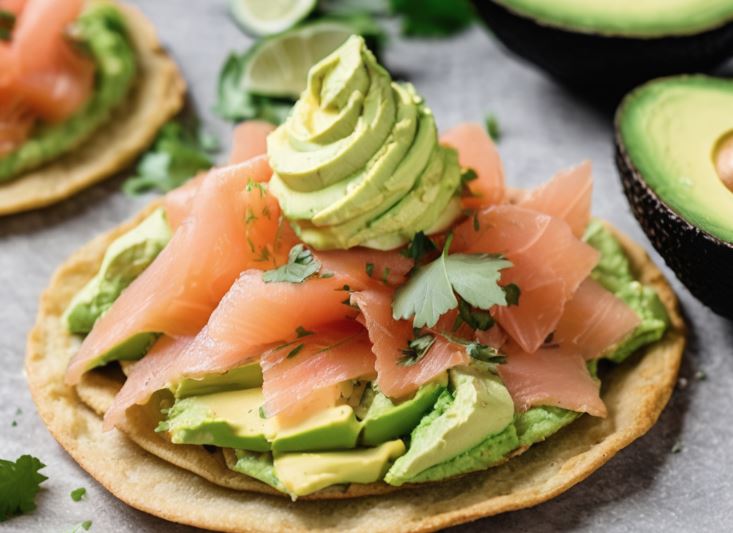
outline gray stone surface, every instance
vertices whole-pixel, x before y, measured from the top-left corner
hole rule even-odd
[[[583,483],[547,504],[460,527],[456,531],[721,531],[733,529],[733,426],[730,413],[733,408],[733,326],[701,306],[674,280],[690,323],[691,336],[682,371],[688,386],[679,387],[656,427]],[[23,453],[33,453],[48,465],[44,471],[49,478],[39,496],[37,512],[0,524],[0,531],[66,531],[82,520],[93,519],[93,531],[182,533],[194,530],[164,522],[123,505],[89,477],[53,440],[35,412],[23,375],[24,337],[34,321],[39,296],[55,267],[80,245],[102,231],[112,228],[144,205],[149,198],[130,199],[120,192],[121,178],[115,178],[51,209],[0,219],[0,457],[13,459]],[[595,211],[650,248],[624,200],[613,163],[610,114],[591,108],[503,51],[480,29],[476,28],[452,40],[431,41],[392,39],[385,61],[393,71],[413,82],[427,99],[443,129],[463,120],[482,120],[488,110],[499,116],[504,134],[500,147],[511,185],[528,186],[548,178],[556,170],[590,157],[596,169]],[[156,24],[163,41],[179,62],[191,86],[192,99],[206,122],[225,140],[231,128],[211,114],[217,70],[230,49],[243,49],[250,44],[227,17],[224,0],[135,0]],[[88,499],[73,504],[68,492],[80,486],[88,488]],[[698,370],[707,373],[703,382],[693,377]],[[678,441],[682,447],[679,453],[670,452]]]

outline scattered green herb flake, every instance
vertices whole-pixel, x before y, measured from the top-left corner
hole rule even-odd
[[[75,502],[79,502],[80,501],[84,498],[86,494],[86,489],[83,487],[79,487],[81,488],[74,489],[70,494],[71,499]]]
[[[401,28],[403,35],[417,37],[443,37],[457,33],[467,28],[475,20],[475,14],[469,0],[390,0],[390,7],[393,14],[401,16],[402,20]]]
[[[320,278],[325,279],[334,277],[335,274],[331,272],[324,272],[320,274],[319,275]]]
[[[473,342],[466,344],[466,353],[472,358],[483,362],[495,364],[504,364],[506,361],[506,357],[500,354],[495,348],[476,342]]]
[[[251,253],[255,253],[256,249],[255,245],[251,238],[249,237],[247,237],[247,242],[250,249]]]
[[[5,41],[10,41],[12,32],[16,21],[16,17],[15,14],[7,10],[0,9],[0,40]]]
[[[267,189],[265,184],[258,182],[251,178],[249,178],[245,187],[246,192],[251,192],[255,190],[259,192],[260,197],[263,198],[267,192]]]
[[[71,533],[81,533],[84,531],[88,531],[92,526],[92,521],[90,520],[86,520],[82,522],[75,525],[71,531]]]
[[[412,259],[417,264],[427,255],[438,250],[434,242],[421,231],[414,235],[408,246],[402,252],[405,256]]]
[[[38,458],[28,455],[23,455],[14,462],[7,460],[0,460],[0,523],[15,515],[30,512],[36,508],[35,497],[40,488],[40,484],[48,478],[38,472],[46,466]]]
[[[506,305],[511,306],[518,305],[521,294],[521,290],[519,286],[513,283],[504,286],[503,288],[506,299]]]
[[[315,332],[306,330],[303,326],[298,326],[296,329],[296,334],[297,338],[300,338],[312,335],[315,334],[313,333]]]
[[[490,113],[491,114],[487,114],[485,121],[485,126],[488,133],[492,140],[496,142],[500,141],[502,134],[500,125],[498,120],[495,115]]]
[[[390,267],[385,267],[383,270],[382,277],[381,279],[382,283],[386,285],[389,284],[389,278],[391,271]]]
[[[256,262],[268,262],[271,258],[270,252],[268,247],[267,246],[263,246],[260,250],[260,251],[258,255],[255,259]]]
[[[478,213],[479,212],[475,211],[472,218],[473,222],[473,228],[475,232],[479,232],[480,230],[480,222],[478,217]]]
[[[673,445],[671,449],[671,453],[675,454],[679,453],[683,451],[684,447],[681,441],[677,440]]]
[[[270,209],[268,205],[265,205],[262,209],[262,214],[266,219],[270,220],[271,218],[271,213]]]
[[[321,263],[315,257],[310,250],[306,248],[303,244],[297,244],[291,248],[288,258],[288,263],[275,269],[270,270],[263,272],[263,280],[267,283],[278,282],[301,283],[311,276],[317,273],[321,267]]]
[[[301,343],[294,348],[287,354],[286,359],[290,359],[298,355],[305,345]]]
[[[178,122],[169,122],[162,127],[152,147],[141,159],[136,168],[136,175],[128,179],[123,185],[123,189],[127,194],[135,195],[152,190],[167,192],[181,185],[200,171],[211,168],[213,162],[194,136]]]
[[[266,414],[264,410],[264,406],[260,406],[258,411],[260,419],[265,419],[267,418]]]
[[[459,314],[457,318],[469,325],[470,329],[485,331],[494,325],[495,322],[490,313],[486,311],[472,308],[463,298],[458,298],[459,304],[458,306]]]
[[[11,424],[12,427],[17,427],[18,424],[16,420],[13,420]]]
[[[372,277],[374,269],[374,264],[370,262],[367,262],[365,267],[367,275],[370,277]]]
[[[257,219],[256,215],[255,215],[250,206],[248,206],[246,212],[245,222],[249,225],[250,224]]]
[[[408,341],[406,348],[401,351],[403,356],[398,360],[398,365],[407,367],[412,366],[421,360],[426,354],[435,342],[436,339],[434,335],[430,334],[419,334],[418,336]]]
[[[707,379],[707,375],[704,371],[700,370],[699,370],[694,374],[694,378],[698,381],[704,381]]]
[[[473,168],[467,168],[465,169],[464,169],[461,175],[461,181],[465,184],[478,178],[478,174],[476,172]]]

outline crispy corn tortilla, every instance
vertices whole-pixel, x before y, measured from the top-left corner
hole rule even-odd
[[[28,338],[26,369],[32,395],[42,418],[53,435],[78,463],[111,492],[131,506],[168,520],[220,531],[428,531],[542,503],[562,493],[594,472],[617,452],[642,435],[656,422],[674,388],[685,344],[685,325],[679,312],[676,296],[662,275],[643,250],[627,238],[617,234],[640,280],[655,287],[671,316],[671,327],[662,340],[643,350],[604,376],[602,395],[609,412],[607,419],[585,416],[542,443],[496,468],[438,483],[394,489],[381,483],[329,489],[306,501],[291,502],[263,484],[228,471],[221,453],[208,453],[203,447],[171,445],[152,431],[155,407],[133,409],[125,431],[103,432],[101,416],[124,379],[122,373],[112,369],[91,372],[77,389],[64,385],[63,378],[68,361],[81,341],[68,333],[60,317],[71,298],[96,273],[107,245],[115,238],[141,221],[147,210],[128,223],[88,243],[59,268],[42,297],[36,324]]]
[[[128,98],[97,131],[77,149],[59,158],[6,183],[0,184],[0,216],[45,206],[67,198],[81,190],[108,177],[124,168],[153,141],[160,127],[180,110],[184,103],[185,83],[176,65],[163,51],[151,24],[138,9],[127,5],[121,5],[131,40],[137,52],[138,73]]]

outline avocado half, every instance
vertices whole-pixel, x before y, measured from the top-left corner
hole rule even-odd
[[[729,275],[733,262],[733,191],[724,183],[722,150],[726,148],[729,161],[733,153],[733,81],[700,75],[663,78],[644,84],[625,97],[616,114],[616,160],[625,192],[634,213],[652,243],[678,277],[697,298],[721,315],[733,319],[733,278]]]
[[[477,11],[499,40],[511,51],[540,67],[565,84],[606,94],[619,95],[642,82],[658,77],[689,72],[709,71],[733,56],[733,3],[729,0],[676,0],[673,5],[664,0],[520,0],[473,0]]]

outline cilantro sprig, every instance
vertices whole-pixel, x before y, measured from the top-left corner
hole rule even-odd
[[[433,345],[436,339],[434,334],[427,333],[423,333],[418,330],[415,333],[415,337],[409,340],[406,347],[401,351],[402,356],[398,361],[398,365],[408,367],[414,365],[422,359]]]
[[[406,284],[398,289],[393,300],[393,318],[398,319],[413,319],[413,326],[417,328],[434,326],[442,315],[459,307],[459,298],[479,309],[488,310],[495,305],[507,305],[506,293],[498,284],[501,270],[511,267],[512,263],[500,256],[488,254],[447,254],[453,237],[449,237],[440,256],[432,262],[416,269]]]
[[[321,263],[315,257],[310,250],[302,244],[297,244],[290,249],[287,263],[275,269],[269,270],[264,272],[262,277],[264,282],[269,283],[278,282],[301,283],[311,276],[317,273],[321,267]]]
[[[28,513],[36,508],[35,497],[40,488],[40,484],[48,478],[38,472],[46,466],[38,458],[28,455],[23,455],[14,462],[0,459],[0,523],[17,514]]]

